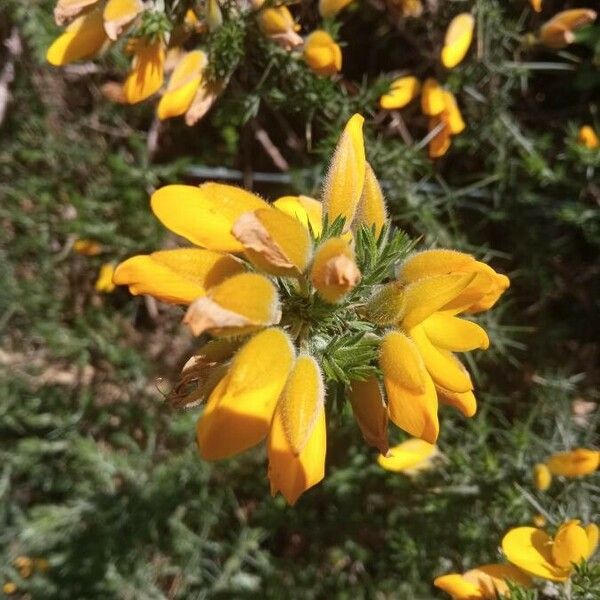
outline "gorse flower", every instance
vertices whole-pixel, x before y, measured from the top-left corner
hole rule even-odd
[[[340,47],[326,31],[318,30],[310,34],[305,41],[303,53],[304,59],[313,71],[319,75],[330,76],[340,71],[342,66],[342,53]]]
[[[437,446],[417,438],[411,438],[393,447],[385,454],[380,454],[377,460],[379,465],[386,470],[398,473],[403,473],[407,475],[414,475],[426,470],[433,468],[434,461],[440,454]]]
[[[411,246],[403,233],[390,230],[382,190],[365,157],[361,115],[353,115],[342,132],[323,186],[322,203],[304,196],[287,196],[269,204],[254,194],[232,186],[208,182],[200,186],[170,185],[157,190],[151,198],[152,210],[166,227],[199,247],[160,251],[130,258],[117,267],[113,280],[136,294],[150,294],[163,301],[187,305],[184,321],[203,343],[184,370],[181,384],[175,389],[176,404],[207,401],[196,430],[199,452],[208,461],[230,457],[266,440],[272,493],[281,492],[292,505],[303,492],[323,479],[326,449],[326,397],[348,398],[367,442],[387,453],[387,418],[415,437],[434,443],[438,433],[438,396],[470,417],[476,410],[470,377],[452,353],[488,347],[488,337],[479,325],[456,316],[490,309],[508,285],[508,279],[466,254],[445,250],[429,250],[404,259]]]
[[[446,33],[443,47],[441,53],[441,61],[444,66],[449,69],[456,67],[464,58],[470,46],[472,41],[475,22],[474,17],[469,13],[461,13],[453,18],[449,25]]]
[[[589,149],[596,149],[600,147],[600,140],[596,132],[592,126],[588,125],[585,125],[580,128],[578,135],[578,140],[580,144]]]
[[[571,520],[561,525],[553,538],[541,529],[530,527],[520,527],[510,530],[504,537],[502,541],[502,548],[507,559],[522,570],[534,576],[557,582],[566,581],[570,576],[575,566],[591,557],[598,544],[598,528],[594,523],[583,527],[578,520]]]
[[[570,478],[581,477],[592,473],[596,471],[600,465],[600,452],[592,449],[578,448],[573,450],[564,452],[556,453],[551,456],[543,463],[539,463],[534,466],[534,482],[536,487],[541,491],[547,490],[551,484],[553,475]]]

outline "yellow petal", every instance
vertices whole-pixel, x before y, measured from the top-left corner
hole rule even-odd
[[[451,573],[436,578],[433,583],[436,586],[451,596],[453,600],[479,600],[484,598],[478,586],[464,579],[463,575],[456,573]]]
[[[320,370],[315,360],[307,355],[301,355],[296,362],[277,406],[270,431],[267,447],[269,462],[268,473],[271,485],[271,494],[281,492],[289,504],[293,505],[302,493],[323,479],[326,450],[326,428],[324,406],[324,388]]]
[[[422,439],[432,444],[436,441],[439,431],[439,426],[437,413],[438,405],[436,392],[431,378],[428,374],[415,344],[406,336],[399,332],[389,332],[381,341],[379,363],[383,373],[390,419],[399,427],[411,435]]]
[[[264,34],[269,35],[283,34],[295,28],[295,24],[292,16],[289,10],[286,6],[281,6],[274,8],[268,8],[259,12],[258,19],[259,27]]]
[[[405,307],[405,297],[403,291],[404,287],[401,282],[395,281],[384,285],[375,291],[367,303],[365,309],[366,317],[372,322],[382,326],[389,325],[394,325],[398,323],[404,315]]]
[[[321,16],[325,19],[333,18],[335,16],[343,9],[353,1],[351,0],[319,0],[319,12]]]
[[[342,55],[340,47],[326,31],[322,30],[316,30],[307,37],[305,43],[303,53],[304,60],[314,72],[320,75],[327,76],[334,74],[341,70],[342,62]]]
[[[516,567],[512,565],[502,564],[490,564],[483,565],[465,572],[463,576],[466,581],[475,585],[479,588],[482,598],[492,600],[496,600],[499,596],[504,597],[509,593],[510,589],[507,583],[507,580],[525,587],[532,587],[532,582],[531,578]]]
[[[196,95],[202,79],[202,73],[207,63],[207,57],[205,53],[199,50],[187,53],[178,63],[173,72],[169,81],[167,88],[158,105],[157,114],[161,120],[182,115],[189,109]]]
[[[430,341],[436,346],[443,349],[455,352],[465,352],[479,348],[486,350],[489,346],[489,339],[484,329],[475,323],[446,314],[437,312],[431,315],[423,321],[423,327]]]
[[[470,13],[461,13],[453,18],[447,29],[443,48],[441,54],[441,60],[444,66],[449,69],[458,65],[464,58],[472,42],[475,21],[473,17]]]
[[[379,237],[387,219],[387,211],[383,193],[378,181],[370,165],[366,161],[365,179],[363,189],[355,219],[353,224],[355,228],[361,224],[367,225],[369,227],[374,227],[376,237]]]
[[[439,275],[448,275],[457,272],[467,272],[471,270],[472,266],[476,261],[472,256],[458,251],[443,249],[433,249],[416,253],[409,257],[402,265],[398,275],[399,280],[409,283],[424,278]]]
[[[571,451],[553,454],[547,461],[548,467],[552,474],[567,477],[576,477],[586,475],[595,471],[600,464],[600,452],[593,450],[582,448],[578,448]]]
[[[537,489],[541,491],[546,491],[550,487],[552,480],[552,475],[546,464],[542,463],[537,463],[534,467],[533,476],[534,480],[534,484]]]
[[[578,139],[579,143],[589,149],[595,149],[600,147],[600,140],[594,129],[588,125],[584,125],[579,129]]]
[[[574,564],[578,564],[589,556],[589,547],[587,534],[585,529],[579,525],[579,521],[575,520],[562,524],[555,536],[551,551],[554,564],[565,569],[571,569]]]
[[[430,467],[432,463],[433,458],[439,454],[438,447],[419,438],[411,438],[390,449],[387,456],[381,454],[378,458],[378,464],[385,469],[392,472],[417,472]]]
[[[421,91],[421,84],[418,78],[411,76],[405,76],[393,81],[389,91],[380,98],[380,107],[387,110],[403,108],[419,95]]]
[[[126,260],[117,267],[113,282],[118,285],[128,285],[132,295],[149,294],[165,302],[183,304],[188,304],[198,297],[205,295],[207,289],[221,283],[226,279],[245,270],[243,264],[230,256],[202,249],[187,248],[155,252],[150,255],[139,255]]]
[[[316,251],[310,275],[312,283],[318,293],[326,302],[335,303],[340,301],[359,283],[361,276],[354,259],[354,253],[348,242],[342,238],[330,238],[320,245]]]
[[[101,266],[95,285],[95,290],[98,292],[108,293],[112,292],[115,288],[115,284],[113,282],[113,275],[115,271],[114,266],[110,263],[106,263]]]
[[[95,9],[90,12],[78,18],[70,24],[66,31],[54,41],[47,51],[46,58],[49,63],[55,66],[63,66],[78,60],[94,57],[100,51],[108,39],[103,24],[102,10]]]
[[[216,251],[229,252],[241,252],[244,248],[231,233],[232,226],[242,213],[269,206],[256,196],[237,187],[215,183],[207,183],[198,187],[182,185],[171,185],[160,188],[152,195],[151,204],[153,212],[162,223],[173,232],[200,246]]]
[[[421,108],[424,115],[429,116],[435,116],[440,114],[445,108],[445,104],[443,92],[444,91],[435,78],[427,78],[423,84],[421,94]]]
[[[123,86],[123,92],[128,103],[133,104],[143,101],[158,91],[162,85],[164,74],[165,50],[163,42],[159,39],[152,41],[140,39],[137,41],[136,48],[132,65],[132,70],[126,79]]]
[[[243,213],[236,221],[232,229],[232,234],[244,247],[246,255],[254,265],[263,271],[277,276],[299,276],[305,271],[311,258],[312,250],[312,241],[308,230],[295,218],[290,216],[279,210],[271,208],[264,208],[251,212]]]
[[[436,385],[453,392],[469,392],[472,388],[472,383],[469,375],[462,365],[450,352],[438,349],[430,341],[422,326],[417,326],[410,330],[410,335],[415,343],[422,358],[426,368]]]
[[[229,278],[209,290],[206,295],[196,299],[189,307],[184,318],[184,323],[189,326],[195,336],[207,331],[213,335],[223,336],[232,335],[241,335],[255,330],[261,327],[277,324],[281,318],[281,310],[276,288],[268,279],[261,275],[254,273],[242,273]]]
[[[564,48],[575,41],[574,31],[595,21],[597,14],[594,10],[581,8],[566,10],[558,13],[540,28],[540,41],[545,45],[551,48]]]
[[[54,10],[54,15],[57,25],[62,25],[69,20],[79,16],[84,11],[91,6],[99,2],[99,0],[58,0]]]
[[[475,275],[471,273],[454,273],[449,275],[440,275],[418,280],[410,284],[403,290],[404,304],[404,314],[401,322],[406,329],[411,329],[422,322],[435,312],[441,309],[459,296],[473,280]]]
[[[104,28],[108,36],[112,40],[116,40],[123,32],[130,23],[145,9],[142,0],[108,0],[105,6],[103,14]]]
[[[470,418],[476,414],[477,408],[477,402],[472,390],[465,392],[457,392],[448,390],[436,384],[436,389],[439,401],[443,404],[451,406],[459,410],[465,417]]]
[[[450,91],[444,90],[443,95],[444,95],[445,109],[444,108],[445,121],[451,134],[454,135],[461,133],[465,129],[466,125],[463,119],[455,97]]]
[[[568,572],[554,564],[552,556],[552,539],[544,532],[538,529],[530,527],[518,527],[509,531],[502,540],[502,548],[504,553],[509,561],[527,573],[554,581],[565,581],[568,577]]]
[[[361,115],[355,114],[348,122],[341,136],[336,149],[324,184],[323,203],[330,222],[341,216],[345,218],[345,230],[349,229],[355,214],[362,192],[364,184],[366,163],[362,128],[364,120]]]
[[[443,157],[451,146],[451,133],[446,112],[443,112],[429,119],[429,123],[428,128],[430,133],[435,130],[436,132],[429,142],[428,149],[428,154],[431,159]]]
[[[210,396],[206,407],[197,424],[197,439],[200,453],[206,460],[216,460],[230,457],[257,444],[265,438],[268,432],[277,401],[283,389],[294,360],[294,348],[289,338],[282,330],[274,328],[258,333],[238,351],[227,374],[219,383]]]
[[[585,529],[588,540],[588,553],[586,558],[591,557],[597,549],[599,541],[599,530],[598,526],[592,523],[587,525]]]
[[[307,229],[310,227],[314,237],[318,238],[321,234],[322,230],[322,203],[312,198],[301,195],[299,196],[285,196],[278,199],[273,203],[273,206],[285,213],[298,219]]]
[[[365,381],[353,381],[348,393],[354,416],[361,430],[363,437],[367,444],[376,448],[385,456],[389,449],[387,432],[388,422],[388,415],[380,385],[376,377],[372,377]]]

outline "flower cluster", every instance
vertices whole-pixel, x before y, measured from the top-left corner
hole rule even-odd
[[[161,251],[129,258],[115,269],[114,283],[128,286],[133,294],[150,294],[163,301],[188,305],[184,321],[196,336],[210,336],[184,370],[183,385],[193,383],[192,390],[180,395],[183,403],[206,400],[206,407],[198,422],[197,439],[201,456],[210,460],[230,457],[267,439],[271,488],[293,504],[300,494],[323,478],[326,447],[325,392],[347,395],[366,441],[387,454],[387,418],[405,431],[432,444],[439,434],[438,401],[455,407],[468,417],[477,411],[471,378],[454,353],[489,347],[488,335],[477,323],[460,317],[490,309],[510,283],[507,278],[469,255],[449,250],[428,250],[405,258],[409,246],[403,234],[391,232],[382,190],[365,157],[361,115],[354,115],[344,128],[324,184],[322,202],[304,196],[280,198],[271,205],[255,195],[232,186],[207,182],[199,187],[171,185],[154,192],[151,202],[154,213],[166,227],[200,247]]]
[[[582,448],[578,448],[570,451],[557,453],[549,457],[545,462],[534,465],[534,482],[536,487],[541,491],[547,490],[551,485],[553,476],[560,476],[568,478],[580,477],[592,473],[597,470],[600,465],[600,451]]]

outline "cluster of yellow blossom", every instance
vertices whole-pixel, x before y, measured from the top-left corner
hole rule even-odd
[[[565,582],[570,578],[576,565],[591,558],[598,545],[599,529],[594,523],[583,527],[578,520],[571,520],[561,524],[553,538],[543,530],[532,527],[518,527],[510,530],[504,537],[501,544],[503,552],[510,564],[488,564],[470,570],[464,573],[453,573],[441,576],[434,580],[434,585],[445,591],[455,600],[494,600],[508,595],[510,591],[507,581],[526,587],[533,587],[533,577],[556,582]]]
[[[557,453],[549,457],[549,459],[543,463],[539,463],[534,466],[534,481],[535,485],[540,491],[544,491],[548,489],[552,482],[552,476],[560,476],[569,478],[578,477],[590,474],[597,470],[600,465],[600,451],[582,448],[578,448],[570,451]]]
[[[187,367],[187,378],[199,381],[190,397],[208,402],[196,428],[199,451],[207,460],[226,458],[256,445],[266,438],[272,492],[281,491],[290,504],[303,492],[323,478],[326,448],[325,391],[327,384],[321,367],[323,314],[351,314],[368,325],[379,348],[379,357],[371,367],[382,372],[383,387],[377,375],[352,383],[346,391],[365,439],[387,454],[387,418],[405,431],[433,445],[439,433],[438,401],[455,407],[468,417],[477,411],[471,378],[454,353],[489,347],[488,335],[478,324],[458,316],[489,310],[509,285],[509,279],[466,254],[449,250],[429,250],[412,255],[397,267],[395,279],[386,272],[377,283],[361,287],[362,276],[355,254],[355,234],[366,225],[378,237],[389,227],[383,193],[365,157],[361,115],[352,116],[337,145],[323,188],[322,203],[306,197],[283,197],[271,205],[252,193],[227,185],[208,182],[198,187],[171,184],[153,193],[151,207],[163,225],[198,246],[135,256],[118,265],[113,280],[136,294],[150,294],[163,301],[188,305],[184,321],[196,335],[207,334],[216,338],[206,342]],[[324,235],[326,223],[344,223],[338,235]],[[338,320],[333,336],[342,335]]]
[[[44,574],[49,568],[49,562],[44,558],[33,558],[29,556],[21,555],[14,558],[13,565],[17,570],[21,579],[26,579],[32,576],[37,571]],[[10,596],[18,592],[18,585],[13,581],[6,581],[2,587],[2,591],[6,596]]]

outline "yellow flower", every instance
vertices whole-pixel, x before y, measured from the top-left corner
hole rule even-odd
[[[321,16],[325,19],[333,18],[341,11],[353,1],[351,0],[319,0],[319,12]]]
[[[303,55],[305,61],[313,71],[319,75],[328,76],[333,75],[340,71],[342,66],[342,53],[340,47],[326,31],[320,30],[316,30],[307,37],[304,46]]]
[[[546,461],[547,469],[554,475],[569,477],[577,477],[589,474],[595,471],[600,466],[600,451],[582,448],[578,448],[573,450],[554,454]]]
[[[4,583],[2,589],[3,593],[8,596],[8,595],[12,595],[16,593],[17,589],[17,587],[15,583],[11,581],[7,581],[9,582]]]
[[[13,562],[14,565],[19,571],[20,576],[24,579],[29,578],[33,574],[34,566],[34,561],[30,557],[26,556],[17,556]]]
[[[547,465],[543,463],[539,463],[534,466],[534,484],[537,489],[541,491],[546,491],[550,487],[552,480],[552,474],[549,469]]]
[[[594,129],[589,125],[585,125],[580,128],[578,138],[579,143],[589,149],[596,149],[600,147],[600,141]]]
[[[449,69],[453,68],[459,64],[464,58],[472,42],[475,21],[473,17],[470,13],[461,13],[453,18],[447,29],[444,44],[441,53],[441,61],[444,66]]]
[[[401,443],[390,449],[386,456],[383,452],[378,456],[378,464],[386,470],[397,473],[404,473],[407,475],[413,475],[425,470],[432,468],[434,460],[440,453],[436,446],[418,438],[411,438]]]
[[[508,560],[524,571],[534,576],[553,581],[566,581],[570,576],[575,565],[588,559],[594,552],[598,543],[598,527],[594,524],[590,524],[583,528],[578,520],[571,520],[561,525],[553,539],[542,530],[531,527],[520,527],[510,530],[504,537],[502,541],[502,548]]]
[[[417,98],[421,91],[421,84],[418,78],[411,76],[404,76],[393,81],[388,92],[379,99],[380,107],[387,110],[403,108],[416,98]]]
[[[295,23],[292,15],[286,6],[278,6],[280,7],[267,8],[260,11],[257,17],[259,28],[264,35],[288,51],[303,44],[302,37],[297,33],[299,26]]]
[[[532,584],[530,577],[514,566],[503,564],[487,564],[470,570],[462,574],[453,573],[437,577],[434,581],[434,585],[450,595],[455,600],[495,600],[499,597],[507,596],[510,591],[507,581],[531,588]]]
[[[77,239],[73,244],[73,250],[77,253],[86,256],[95,256],[100,254],[103,250],[102,244],[96,241],[87,239]]]
[[[596,11],[589,9],[570,9],[558,13],[540,28],[539,37],[541,43],[550,48],[563,48],[569,45],[575,41],[575,31],[595,21],[597,15]]]
[[[95,283],[95,291],[103,293],[108,293],[112,292],[115,288],[115,284],[113,283],[114,267],[111,263],[104,263],[100,268],[97,279]]]
[[[124,96],[127,102],[131,104],[139,103],[151,96],[159,90],[163,83],[165,55],[165,49],[163,41],[159,38],[152,40],[139,38],[134,43],[134,57],[132,63],[132,70],[126,79],[123,86]]]

